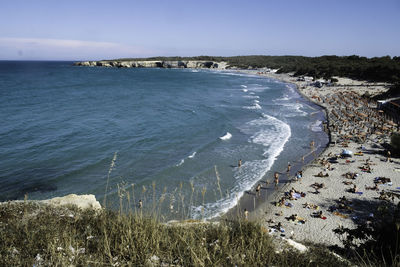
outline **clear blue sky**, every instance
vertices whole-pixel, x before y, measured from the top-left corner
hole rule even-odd
[[[303,55],[308,56],[333,55],[350,55],[355,54],[369,57],[390,55],[400,57],[400,0],[296,0],[252,1],[166,0],[159,1],[145,0],[120,1],[116,0],[64,0],[0,0],[0,59],[41,60],[90,60],[125,57],[218,55],[225,56],[258,54],[269,55]]]

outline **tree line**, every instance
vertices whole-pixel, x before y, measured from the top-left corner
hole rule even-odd
[[[324,78],[328,79],[335,76],[347,77],[360,80],[366,80],[376,82],[385,82],[396,83],[400,82],[400,57],[393,57],[388,56],[368,58],[355,55],[349,56],[337,56],[333,55],[316,57],[292,56],[273,56],[254,55],[250,56],[236,56],[230,57],[208,56],[184,57],[161,57],[139,58],[128,58],[116,59],[120,61],[137,60],[143,60],[148,61],[153,60],[168,61],[191,60],[222,61],[226,61],[231,67],[244,69],[255,68],[266,68],[278,69],[278,73],[284,73],[293,72],[296,76],[305,75],[317,78]]]

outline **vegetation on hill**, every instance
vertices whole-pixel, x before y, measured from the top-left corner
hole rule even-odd
[[[317,57],[291,56],[270,56],[255,55],[251,56],[218,57],[214,56],[180,57],[162,57],[140,58],[129,58],[115,59],[120,61],[137,60],[153,60],[168,61],[193,60],[226,61],[231,67],[244,68],[262,68],[266,67],[274,69],[279,69],[278,72],[283,73],[293,72],[297,75],[303,75],[312,76],[318,78],[330,78],[333,76],[347,77],[355,79],[372,81],[377,82],[388,82],[393,83],[400,82],[400,57],[395,57],[391,58],[390,56],[368,58],[355,55],[349,56],[336,56],[332,55]]]
[[[356,222],[357,228],[348,228],[340,227],[334,231],[342,237],[345,253],[349,255],[362,263],[361,265],[376,266],[400,266],[400,206],[395,204],[394,199],[400,198],[400,194],[393,190],[382,190],[380,198],[385,200],[380,202],[368,201],[365,203],[376,210],[370,214],[370,219],[365,222]]]
[[[163,224],[157,221],[154,216],[148,217],[139,212],[124,213],[108,210],[99,213],[89,210],[84,212],[73,207],[40,206],[33,203],[23,202],[0,205],[0,266],[310,266],[346,266],[346,263],[323,248],[310,248],[306,253],[290,250],[284,250],[274,245],[266,229],[258,224],[244,221],[212,223],[189,223],[178,225]]]
[[[400,154],[400,132],[396,132],[392,134],[391,139],[391,145],[397,154]]]

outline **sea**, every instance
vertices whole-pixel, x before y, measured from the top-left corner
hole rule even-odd
[[[0,201],[28,199],[37,200],[73,194],[94,194],[101,203],[113,208],[153,210],[168,219],[175,218],[211,219],[221,215],[236,205],[245,192],[252,189],[261,180],[272,180],[274,171],[284,171],[289,163],[299,162],[301,157],[310,153],[310,142],[314,139],[317,147],[326,144],[327,136],[323,131],[324,114],[321,108],[304,99],[297,91],[294,85],[248,73],[227,70],[138,68],[76,67],[72,62],[0,61]],[[239,159],[243,164],[238,167]]]

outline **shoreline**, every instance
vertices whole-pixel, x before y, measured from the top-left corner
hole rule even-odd
[[[290,238],[298,242],[310,242],[315,244],[343,246],[338,236],[334,234],[333,230],[341,226],[349,228],[354,228],[358,225],[372,220],[380,201],[378,199],[384,190],[391,192],[395,189],[400,189],[400,181],[394,180],[400,170],[400,164],[399,160],[386,161],[386,149],[382,144],[389,142],[390,132],[394,130],[393,122],[388,121],[378,113],[375,107],[365,102],[361,96],[366,92],[371,92],[371,87],[376,90],[372,93],[379,93],[387,89],[382,86],[353,80],[345,78],[339,78],[340,85],[330,87],[316,88],[287,74],[280,74],[262,73],[261,76],[295,84],[298,92],[307,100],[319,106],[325,111],[329,140],[328,144],[314,159],[303,166],[303,176],[298,182],[288,183],[277,190],[274,195],[249,214],[248,220],[256,221],[266,228],[272,236],[279,238]],[[326,165],[328,159],[340,154],[344,148],[357,153],[348,159],[339,158]],[[291,199],[287,196],[290,187],[297,191],[306,193],[305,197]],[[348,211],[338,208],[342,196],[349,200]],[[385,177],[391,179],[391,183],[376,184],[376,177]],[[279,198],[283,199],[288,206],[280,206],[270,202]],[[342,175],[350,173],[357,175],[350,180]],[[324,219],[313,217],[316,213],[322,211]],[[329,176],[324,178],[315,176],[321,172]],[[360,169],[371,166],[370,171],[366,172]],[[356,187],[356,193],[350,192],[352,186]],[[317,185],[323,185],[320,189],[312,189]],[[378,190],[369,190],[375,184]]]
[[[322,131],[328,138],[328,142],[304,155],[304,161],[299,160],[293,161],[297,164],[292,163],[292,167],[288,177],[287,173],[283,170],[275,170],[280,174],[279,179],[280,183],[277,189],[275,188],[272,182],[272,177],[265,179],[266,175],[257,182],[262,185],[258,198],[255,193],[255,187],[248,191],[245,191],[242,197],[238,200],[237,204],[222,215],[215,219],[224,219],[233,220],[237,218],[245,218],[244,211],[246,209],[249,213],[249,219],[253,220],[260,216],[254,214],[257,214],[257,209],[269,202],[276,200],[279,194],[280,194],[292,184],[292,180],[294,176],[298,171],[302,171],[315,161],[322,153],[328,149],[331,141],[331,137],[329,127],[324,128]],[[288,84],[293,84],[297,93],[301,96],[302,100],[308,104],[314,105],[318,106],[320,110],[317,112],[323,112],[324,116],[324,121],[327,121],[329,126],[329,121],[326,108],[319,104],[314,102],[301,92],[297,84],[287,80],[282,77],[274,77],[256,74],[263,77],[281,81]],[[253,74],[255,71],[237,70],[238,73]],[[267,184],[265,180],[271,180],[271,183]],[[268,171],[271,172],[272,168]]]

